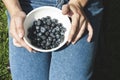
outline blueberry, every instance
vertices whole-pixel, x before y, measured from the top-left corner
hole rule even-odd
[[[37,46],[37,41],[33,40],[31,40],[31,44],[35,46]]]
[[[54,48],[58,46],[59,45],[54,43],[54,45],[52,45],[52,48]]]
[[[52,41],[52,37],[48,37],[48,41],[51,42]]]
[[[41,46],[43,47],[41,48],[45,50],[47,48],[45,46]]]
[[[38,33],[35,31],[32,33],[36,35]]]
[[[48,32],[51,33],[52,31],[53,30],[49,29]]]
[[[48,36],[49,34],[48,30],[47,32],[46,30],[45,35]]]
[[[47,43],[46,42],[46,40],[44,40],[40,43],[43,44]]]
[[[41,37],[42,40],[45,40],[46,38],[45,34],[44,36],[43,34]]]
[[[43,33],[47,30],[43,27],[41,27],[40,31]]]
[[[58,35],[57,33],[56,38],[59,39],[60,37],[59,33]]]
[[[60,43],[61,43],[61,39],[60,38],[56,41]]]
[[[54,29],[56,28],[52,29],[52,33],[55,33],[56,29]]]
[[[38,41],[36,46],[39,48],[41,48],[41,43],[39,42]]]
[[[67,29],[63,27],[63,31],[65,32],[66,30]]]
[[[40,41],[42,39],[38,38],[37,37],[37,41]]]
[[[47,25],[51,25],[51,20],[49,19],[47,19],[46,22]]]
[[[41,43],[41,49],[45,49],[45,44]]]
[[[47,30],[49,26],[45,25],[44,24],[44,28]]]
[[[50,36],[53,38],[55,38],[55,35],[52,33],[50,33]]]
[[[37,21],[35,20],[33,23],[33,25],[37,26],[35,25],[37,25]]]
[[[48,20],[44,17],[42,18],[41,19],[43,24],[46,24],[46,20]]]
[[[37,24],[38,25],[40,26],[42,24],[42,20],[38,19]]]
[[[62,25],[63,27],[62,23],[58,23],[57,26],[61,27]]]
[[[36,35],[39,37],[43,34],[40,32]]]
[[[66,28],[62,28],[60,31],[61,35],[64,35],[66,31]]]
[[[42,21],[46,21],[46,18],[44,17],[41,18]]]
[[[40,31],[41,30],[37,29],[36,32],[39,33]]]
[[[57,39],[55,38],[53,38],[53,42],[56,42]]]
[[[44,19],[43,24],[46,24],[46,21]]]
[[[36,26],[36,30],[39,30],[41,28],[38,26]]]
[[[30,40],[33,39],[34,39],[33,34],[30,34],[30,32],[27,36]]]
[[[46,45],[45,50],[48,50],[50,48],[47,46]]]
[[[47,19],[51,19],[51,17],[50,16],[46,16]]]
[[[61,32],[57,31],[53,33],[56,35],[60,35],[60,33]]]
[[[46,46],[50,46],[51,44],[51,43],[47,41],[46,44]]]
[[[62,43],[64,40],[64,35],[63,35],[61,36],[60,37]]]
[[[56,24],[55,23],[51,23],[51,27],[55,27]]]
[[[36,30],[36,26],[34,25],[31,27],[33,32],[34,31]]]
[[[26,36],[30,39],[32,40],[37,36],[35,34],[31,33],[30,33]]]
[[[60,31],[60,30],[59,26],[56,26],[55,30],[56,28],[56,31]]]
[[[55,45],[52,45],[51,48],[55,48]]]
[[[54,23],[57,23],[59,21],[56,19],[52,19],[53,24]]]

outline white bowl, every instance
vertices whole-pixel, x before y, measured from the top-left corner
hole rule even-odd
[[[35,50],[37,51],[44,52],[51,52],[57,50],[62,47],[66,43],[68,39],[68,35],[70,31],[71,24],[69,19],[67,15],[63,15],[61,10],[57,8],[49,6],[42,6],[44,7],[40,7],[33,10],[29,13],[27,15],[25,19],[24,24],[25,33],[24,40],[28,46],[29,46]],[[50,16],[52,18],[58,19],[58,22],[63,24],[63,25],[66,29],[64,41],[57,47],[52,49],[48,49],[48,50],[41,49],[32,45],[28,37],[27,38],[28,32],[28,28],[32,26],[33,25],[33,21],[34,21],[43,17],[47,17],[45,16]]]

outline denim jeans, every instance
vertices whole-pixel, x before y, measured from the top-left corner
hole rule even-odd
[[[99,33],[101,20],[102,16],[102,12],[103,8],[100,0],[90,0],[84,9],[84,10],[92,25],[93,26],[94,32],[93,38],[91,43],[88,43],[86,40],[88,36],[86,32],[81,39],[74,45],[71,44],[67,46],[64,46],[63,49],[57,51],[46,53],[39,52],[35,53],[30,53],[24,48],[19,48],[14,46],[12,41],[12,37],[9,37],[9,54],[10,66],[12,77],[13,80],[91,80],[91,78],[93,71],[93,65],[96,52],[97,44]],[[61,8],[63,4],[67,3],[67,0],[19,0],[23,10],[27,13],[33,9],[38,7],[47,5],[48,6],[52,6],[56,7]],[[10,17],[8,13],[8,27],[10,22]]]

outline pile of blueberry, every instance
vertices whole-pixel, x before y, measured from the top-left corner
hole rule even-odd
[[[51,19],[51,17],[49,16],[45,16],[47,17],[41,17],[43,18],[34,21],[32,26],[28,29],[28,34],[27,36],[30,40],[32,45],[34,45],[34,46],[39,48],[42,49],[46,50],[50,49],[55,48],[60,45],[60,42],[61,44],[64,40],[65,35],[64,37],[64,35],[66,31],[66,28],[61,24],[63,23],[58,23],[58,20],[56,19]]]

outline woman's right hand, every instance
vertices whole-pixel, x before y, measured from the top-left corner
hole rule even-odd
[[[17,47],[22,47],[26,48],[30,53],[32,50],[24,41],[23,39],[25,31],[24,33],[24,27],[23,26],[24,20],[26,16],[25,12],[21,11],[19,11],[17,12],[13,15],[11,16],[10,29],[10,34],[13,38],[13,44]]]

